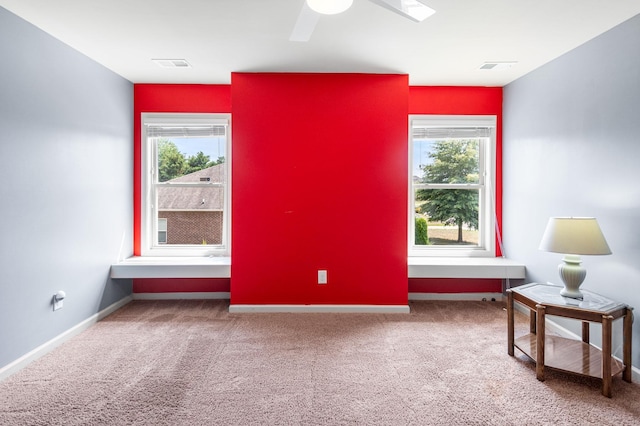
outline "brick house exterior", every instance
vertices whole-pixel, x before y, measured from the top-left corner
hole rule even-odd
[[[173,188],[163,187],[158,189],[158,219],[166,219],[167,229],[167,237],[166,244],[222,244],[223,227],[224,189],[217,186],[189,188],[185,186]],[[171,183],[204,182],[217,183],[225,181],[225,164],[223,163],[199,171],[176,178],[170,181]]]
[[[167,239],[166,244],[222,244],[222,212],[192,211],[171,211],[165,210],[159,211],[158,218],[167,220]]]

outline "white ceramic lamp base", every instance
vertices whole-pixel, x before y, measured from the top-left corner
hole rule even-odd
[[[561,296],[583,300],[583,295],[579,289],[586,276],[586,270],[581,265],[581,258],[577,255],[566,255],[563,259],[564,262],[558,266],[559,272],[564,284],[564,288],[560,292]]]

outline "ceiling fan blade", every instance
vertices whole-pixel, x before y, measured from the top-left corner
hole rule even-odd
[[[420,22],[432,15],[436,11],[417,0],[369,0],[372,2],[390,10],[400,15],[410,19],[416,22]]]
[[[304,42],[309,41],[316,25],[320,18],[319,14],[315,12],[308,6],[306,1],[304,1],[303,6],[297,20],[289,39],[291,41]]]

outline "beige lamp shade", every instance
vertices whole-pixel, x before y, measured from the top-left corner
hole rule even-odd
[[[611,251],[599,226],[595,218],[587,217],[555,217],[550,218],[540,244],[539,249],[544,251],[568,254],[583,255],[610,255]]]

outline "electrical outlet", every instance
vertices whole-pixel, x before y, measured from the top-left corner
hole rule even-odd
[[[327,271],[325,270],[318,270],[318,284],[327,284]]]
[[[63,291],[61,290],[56,293],[53,296],[52,302],[53,306],[53,311],[57,310],[62,309],[63,305],[63,300],[65,299],[66,295],[67,294]]]
[[[56,300],[54,297],[53,304],[53,311],[55,311],[63,308],[63,300]]]

